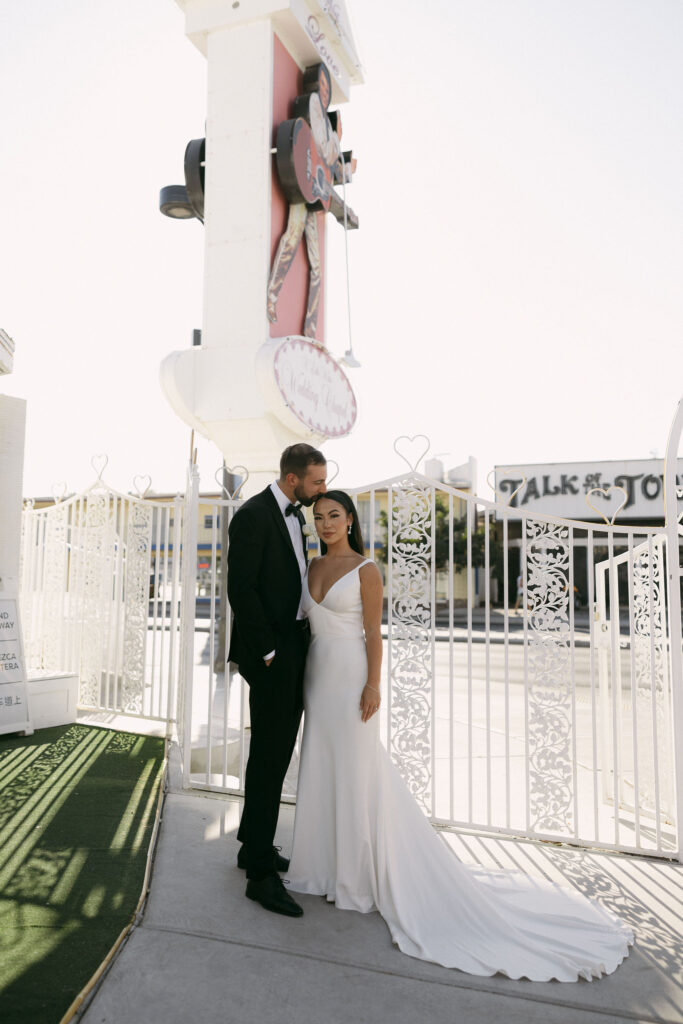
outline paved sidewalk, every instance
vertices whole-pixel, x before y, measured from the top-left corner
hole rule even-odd
[[[683,864],[462,833],[448,836],[461,859],[486,865],[515,867],[566,882],[595,897],[630,922],[636,933],[636,946],[616,973],[599,981],[572,984],[516,982],[503,977],[479,978],[406,957],[394,947],[380,915],[340,911],[320,897],[300,897],[305,917],[294,920],[270,914],[244,897],[245,877],[235,864],[240,801],[182,793],[178,787],[178,770],[174,764],[163,817],[150,897],[142,923],[130,937],[82,1019],[88,1024],[271,1024],[443,1024],[537,1024],[623,1024],[627,1022],[683,1022]],[[294,807],[282,806],[278,839],[286,853],[290,850]]]

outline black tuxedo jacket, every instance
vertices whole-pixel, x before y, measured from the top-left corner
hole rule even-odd
[[[247,501],[235,514],[229,526],[228,567],[228,599],[234,615],[229,658],[239,665],[261,659],[278,646],[278,638],[293,630],[301,597],[301,576],[299,564],[284,518],[271,489],[267,488]]]

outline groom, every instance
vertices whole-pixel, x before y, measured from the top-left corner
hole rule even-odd
[[[309,506],[325,491],[326,461],[323,454],[305,442],[289,446],[281,455],[279,479],[250,499],[236,512],[229,527],[228,566],[228,598],[234,615],[229,655],[249,685],[251,740],[246,773],[244,806],[237,838],[242,844],[237,862],[247,873],[246,895],[272,912],[299,917],[304,911],[286,891],[277,871],[286,871],[290,863],[273,846],[283,782],[293,752],[303,708],[302,682],[309,635],[308,620],[302,616],[300,604],[307,557],[302,529],[304,518],[301,506]]]

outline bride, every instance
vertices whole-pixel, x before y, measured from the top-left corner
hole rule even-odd
[[[305,722],[300,762],[292,856],[288,873],[290,891],[322,895],[342,909],[380,912],[401,952],[476,975],[504,974],[513,979],[573,981],[613,972],[627,954],[634,935],[622,921],[578,892],[511,872],[488,872],[463,865],[431,825],[408,791],[379,737],[382,582],[376,563],[366,558],[355,505],[344,491],[329,491],[314,503],[314,519],[323,554],[311,562],[303,587],[303,609],[310,621],[312,634],[304,680]]]

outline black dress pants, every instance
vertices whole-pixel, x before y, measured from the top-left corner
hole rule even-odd
[[[298,626],[277,638],[276,654],[269,667],[262,660],[240,664],[240,671],[250,686],[249,699],[251,722],[251,742],[246,770],[244,806],[237,838],[246,846],[247,878],[261,879],[273,871],[273,847],[283,783],[293,752],[303,709],[303,676],[309,634]]]

